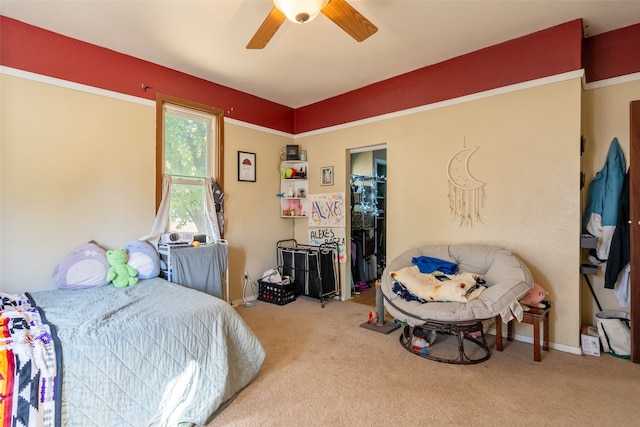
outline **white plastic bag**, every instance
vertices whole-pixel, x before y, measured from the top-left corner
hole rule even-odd
[[[273,269],[271,269],[264,272],[260,280],[263,282],[270,283],[276,283],[281,284],[283,280],[280,274],[277,270]]]
[[[630,359],[631,345],[630,320],[629,313],[618,311],[601,311],[596,314],[596,319],[598,331],[604,352],[609,352],[614,356],[626,359]]]

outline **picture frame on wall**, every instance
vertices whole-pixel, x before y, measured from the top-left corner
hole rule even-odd
[[[238,151],[238,181],[256,182],[256,154],[249,152]]]
[[[299,146],[297,145],[287,145],[286,148],[286,159],[289,160],[299,160]]]
[[[333,166],[326,166],[328,167],[323,167],[322,166],[320,175],[321,179],[321,185],[324,186],[331,186],[334,184],[333,179]]]

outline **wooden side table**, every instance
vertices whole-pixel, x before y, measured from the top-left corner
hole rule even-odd
[[[523,316],[522,323],[532,324],[534,327],[533,342],[534,340],[534,360],[540,362],[541,360],[540,337],[540,327],[542,323],[543,339],[542,350],[549,351],[549,313],[550,307],[544,308],[531,308],[528,312],[524,312]],[[502,320],[500,314],[496,318],[496,350],[503,351],[502,332]],[[513,321],[509,321],[507,327],[507,341],[513,341]]]

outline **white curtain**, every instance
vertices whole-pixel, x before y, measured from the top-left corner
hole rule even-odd
[[[162,197],[150,234],[139,239],[150,243],[157,246],[161,234],[169,232],[169,214],[172,176],[164,174],[162,180]],[[220,226],[219,228],[216,212],[211,183],[211,177],[201,181],[205,188],[205,219],[206,233],[212,241],[216,242],[221,239]]]

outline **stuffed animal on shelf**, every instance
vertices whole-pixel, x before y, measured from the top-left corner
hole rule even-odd
[[[544,308],[548,306],[543,302],[548,293],[538,284],[534,283],[532,290],[528,292],[525,296],[521,298],[519,302],[525,306],[539,308]],[[529,310],[525,307],[525,311]]]
[[[290,199],[288,203],[288,209],[294,213],[290,216],[301,216],[302,212],[302,206],[299,199]]]
[[[126,249],[123,248],[119,249],[105,251],[107,260],[111,266],[107,275],[107,282],[112,282],[116,288],[121,288],[134,285],[139,282],[137,276],[138,273],[136,269],[127,264],[128,258],[128,254]]]

